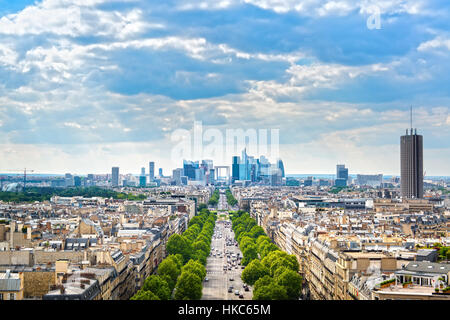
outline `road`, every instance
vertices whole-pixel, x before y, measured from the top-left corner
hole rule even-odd
[[[207,264],[206,268],[208,281],[204,281],[203,286],[203,293],[202,300],[252,300],[252,294],[251,287],[248,292],[244,290],[241,278],[242,269],[240,264],[236,263],[237,268],[233,266],[231,270],[223,270],[224,265],[228,265],[226,252],[227,250],[232,254],[240,255],[242,257],[239,247],[235,245],[234,237],[234,233],[231,229],[231,222],[228,217],[228,212],[220,212],[226,214],[226,219],[217,219],[215,231],[212,239],[211,248],[211,254],[207,259]],[[221,193],[218,205],[219,207],[228,207],[227,201],[225,195]],[[235,290],[239,290],[239,293],[243,293],[244,299],[235,294]],[[232,292],[228,293],[228,287],[233,286]],[[227,245],[226,238],[230,239],[229,244],[233,245]],[[218,255],[221,253],[221,257]],[[230,279],[234,279],[232,282]]]

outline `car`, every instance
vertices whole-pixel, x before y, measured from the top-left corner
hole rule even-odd
[[[245,265],[244,267],[242,264],[241,269],[245,269]]]
[[[203,280],[206,282],[210,281],[209,280],[207,277]]]
[[[244,289],[245,291],[249,291],[249,289],[247,285]]]
[[[234,289],[234,287],[235,286],[231,285],[230,284],[229,289]]]
[[[231,278],[228,280],[233,281],[234,281],[234,278]]]
[[[239,290],[235,290],[235,295],[239,295],[239,293],[240,295]]]
[[[240,294],[239,297],[241,299],[245,298],[244,297],[243,294]]]
[[[232,292],[232,288],[229,288],[228,291],[228,293],[231,293]]]

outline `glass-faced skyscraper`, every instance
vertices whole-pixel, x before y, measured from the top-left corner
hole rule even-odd
[[[154,167],[155,163],[153,162],[149,162],[149,181],[153,181],[155,176],[154,175]]]
[[[423,198],[423,135],[417,135],[417,129],[413,132],[412,127],[409,135],[406,129],[406,135],[401,136],[400,143],[401,177],[401,196],[405,198]]]

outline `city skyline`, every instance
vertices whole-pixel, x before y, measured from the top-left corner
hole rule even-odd
[[[398,136],[408,127],[409,106],[413,105],[415,112],[414,124],[424,137],[424,168],[429,176],[450,175],[450,142],[449,87],[450,63],[448,6],[445,1],[369,1],[359,2],[344,0],[339,7],[329,0],[309,1],[298,7],[290,0],[274,2],[257,0],[217,2],[206,0],[201,6],[195,1],[136,1],[23,0],[19,1],[1,1],[0,12],[0,146],[3,152],[0,162],[0,170],[29,167],[38,172],[107,172],[110,167],[119,166],[125,171],[134,171],[152,159],[167,173],[179,164],[170,162],[170,153],[174,146],[169,137],[177,129],[191,130],[194,121],[202,121],[205,129],[280,128],[280,157],[284,160],[287,173],[313,173],[332,172],[336,163],[344,163],[355,172],[400,175]],[[367,24],[372,4],[379,5],[381,27],[373,29]]]

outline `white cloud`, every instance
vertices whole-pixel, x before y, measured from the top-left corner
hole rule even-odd
[[[373,7],[376,6],[382,14],[398,14],[403,13],[412,14],[430,14],[430,10],[426,10],[426,1],[422,0],[361,0],[357,1],[353,0],[305,0],[301,1],[295,0],[244,0],[245,3],[249,3],[264,9],[273,11],[277,13],[285,13],[290,11],[294,11],[306,16],[325,16],[338,15],[336,16],[346,15],[353,11],[357,11],[365,15],[373,13]]]
[[[48,33],[60,36],[69,36],[73,37],[86,35],[93,36],[109,36],[121,39],[140,33],[149,28],[163,28],[163,25],[144,21],[141,10],[137,9],[132,9],[125,13],[104,11],[95,8],[94,5],[106,1],[75,1],[46,0],[33,6],[29,6],[17,13],[8,15],[0,18],[0,34],[11,35],[25,35],[30,34],[34,35]]]
[[[438,51],[442,50],[446,51],[450,51],[450,38],[449,38],[442,36],[437,36],[437,37],[431,40],[421,43],[417,49],[419,51]]]

